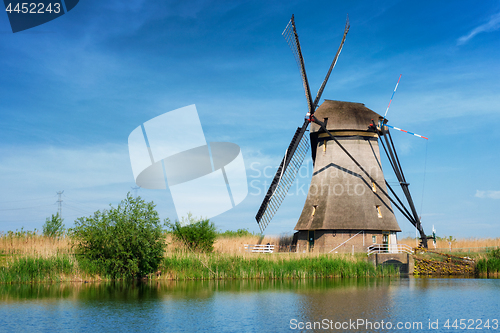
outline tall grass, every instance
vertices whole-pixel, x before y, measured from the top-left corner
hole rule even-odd
[[[283,237],[263,237],[239,231],[232,233],[225,233],[217,237],[212,254],[201,254],[192,252],[182,243],[167,235],[167,249],[159,271],[149,277],[161,275],[162,279],[184,280],[189,279],[278,279],[344,277],[369,277],[393,275],[397,274],[391,266],[376,268],[365,261],[366,256],[361,253],[354,256],[337,254],[333,255],[314,253],[284,253],[262,254],[249,253],[245,251],[245,244],[274,244],[278,249]],[[100,262],[87,260],[74,256],[71,244],[71,240],[67,237],[51,238],[43,236],[35,232],[10,232],[0,234],[0,283],[27,282],[111,280],[111,277],[106,275],[104,267]],[[473,248],[482,249],[483,253],[478,256],[478,273],[500,274],[500,258],[489,255],[486,251],[500,245],[500,238],[495,239],[461,239],[453,242],[452,247]],[[413,239],[403,239],[398,242],[412,245]]]
[[[451,248],[452,252],[469,253],[479,252],[483,252],[489,249],[500,247],[500,238],[460,238],[458,239],[452,238],[451,244]],[[445,239],[438,239],[436,242],[436,249],[439,250],[448,252],[450,248],[450,241]],[[403,243],[415,247],[416,242],[415,238],[403,238],[398,240],[399,243]],[[433,242],[434,241],[430,240],[428,242],[429,249],[434,249]]]
[[[22,283],[45,282],[69,282],[98,281],[125,280],[127,276],[108,274],[106,264],[100,261],[93,260],[69,254],[61,254],[47,257],[25,256],[12,256],[4,265],[0,266],[0,283]]]
[[[478,260],[476,267],[476,272],[482,275],[498,275],[500,272],[500,247],[488,253],[488,257]]]
[[[47,256],[72,253],[71,246],[71,242],[69,238],[64,236],[60,237],[49,237],[41,235],[35,232],[14,232],[10,231],[6,233],[0,232],[0,254],[7,255],[34,255]]]
[[[338,277],[342,278],[355,277],[378,277],[399,275],[392,266],[386,267],[376,267],[364,260],[364,257],[348,257],[325,255],[317,255],[313,256],[280,254],[269,255],[263,254],[238,255],[222,254],[179,253],[168,254],[163,260],[158,273],[149,275],[150,278],[156,278],[176,280],[253,279],[284,279],[325,278]],[[15,256],[0,269],[0,283],[21,283],[44,282],[117,280],[125,277],[107,275],[105,266],[101,262],[82,258],[76,259],[74,255],[63,254],[49,257]]]
[[[483,259],[479,260],[476,266],[478,273],[485,273],[487,274],[500,273],[500,259],[498,258],[491,258],[487,259]]]
[[[356,277],[366,277],[398,275],[392,266],[382,267],[376,267],[362,259],[335,257],[327,255],[308,256],[272,255],[260,255],[254,254],[250,256],[221,254],[211,254],[177,253],[165,257],[161,267],[162,274],[167,278],[176,280],[197,279],[278,279],[301,278]]]
[[[31,231],[10,231],[6,233],[0,232],[0,255],[10,255],[14,254],[23,255],[36,255],[47,256],[61,254],[72,254],[71,241],[67,236],[55,238],[47,237]],[[269,243],[275,245],[275,249],[279,249],[280,244],[283,243],[285,236],[266,236],[261,239],[261,236],[241,231],[220,233],[217,238],[214,245],[214,252],[219,253],[242,254],[245,252],[245,244],[265,244]],[[500,238],[486,238],[482,239],[474,238],[469,238],[465,239],[459,239],[452,241],[452,251],[469,252],[485,252],[489,249],[500,247]],[[167,252],[189,252],[182,243],[175,240],[168,233],[167,238],[168,247]],[[438,240],[437,245],[437,249],[448,250],[449,246],[448,242],[444,240]],[[415,246],[415,239],[409,238],[404,238],[397,241],[411,246]],[[428,246],[432,249],[432,242],[430,241]]]
[[[7,283],[48,282],[57,282],[65,280],[65,276],[71,275],[74,271],[75,262],[69,255],[59,255],[45,258],[43,257],[21,256],[16,256],[4,266],[0,268],[0,283]]]

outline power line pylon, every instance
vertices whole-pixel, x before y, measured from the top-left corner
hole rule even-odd
[[[63,200],[61,198],[62,195],[64,191],[65,190],[56,192],[58,196],[58,201],[57,199],[58,206],[58,210],[59,218],[62,219],[62,204]]]
[[[137,196],[137,193],[140,188],[140,186],[134,186],[136,187],[131,187],[132,190],[133,188],[134,194],[134,198],[138,197]]]

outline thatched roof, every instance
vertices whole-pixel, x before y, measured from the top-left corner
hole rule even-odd
[[[330,131],[343,130],[353,130],[366,131],[373,118],[376,122],[381,116],[373,111],[367,108],[364,104],[360,103],[345,102],[341,101],[325,100],[318,108],[315,113],[316,118],[321,121],[328,117],[327,128]],[[320,130],[320,126],[313,123],[311,125],[311,134]]]

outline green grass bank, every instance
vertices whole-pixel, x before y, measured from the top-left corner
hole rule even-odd
[[[22,283],[45,282],[57,282],[68,281],[68,277],[74,273],[76,267],[74,259],[68,255],[56,255],[58,256],[46,257],[48,258],[29,256],[13,256],[0,267],[0,283]]]
[[[286,254],[243,256],[218,254],[211,255],[193,254],[174,254],[164,258],[161,269],[161,274],[165,274],[168,279],[182,280],[189,279],[284,279],[302,278],[361,277],[392,276],[399,274],[391,267],[377,267],[367,262],[365,258],[355,257],[349,258],[324,255],[299,257],[292,255]]]
[[[257,279],[334,278],[375,277],[395,276],[399,274],[391,267],[376,267],[360,257],[336,257],[327,255],[307,256],[298,257],[290,254],[257,254],[249,256],[244,256],[228,254],[213,254],[180,253],[167,255],[161,263],[159,271],[148,276],[151,279],[183,280]],[[105,269],[96,262],[81,260],[70,254],[62,254],[57,256],[47,257],[20,256],[13,257],[0,267],[0,283],[29,283],[44,282],[120,280],[124,277],[104,275]]]

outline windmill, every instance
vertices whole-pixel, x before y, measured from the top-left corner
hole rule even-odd
[[[311,248],[318,245],[335,249],[334,245],[343,244],[363,232],[363,247],[365,243],[365,236],[371,237],[374,243],[380,234],[385,245],[396,242],[396,232],[400,231],[391,204],[395,206],[417,229],[421,235],[423,247],[427,247],[427,239],[417,214],[389,132],[389,127],[385,118],[370,110],[362,104],[327,100],[318,108],[318,104],[326,84],[342,50],[350,26],[347,18],[342,40],[330,67],[314,100],[312,98],[293,16],[282,33],[293,53],[300,71],[307,101],[308,109],[302,126],[298,127],[287,149],[256,216],[261,232],[267,227],[286,196],[307,153],[311,144],[314,171],[305,205],[295,229],[297,232],[294,237],[298,244]],[[379,137],[386,152],[410,207],[406,208],[382,175],[378,145]],[[318,185],[323,188],[322,178],[327,180],[328,194],[318,192]],[[364,190],[352,196],[348,195],[350,186]],[[338,179],[327,179],[335,171]],[[305,133],[311,123],[309,138]],[[342,187],[342,195],[334,191]],[[395,198],[389,195],[387,187]],[[316,184],[316,192],[311,191]]]

